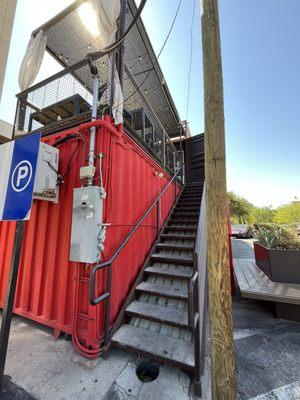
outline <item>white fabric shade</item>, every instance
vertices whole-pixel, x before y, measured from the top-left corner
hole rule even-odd
[[[88,2],[81,5],[90,4],[93,8],[96,15],[96,22],[94,19],[93,24],[97,23],[96,31],[98,37],[96,50],[100,50],[114,43],[118,27],[117,22],[121,8],[120,0],[88,0]],[[25,55],[22,62],[19,73],[19,82],[20,90],[23,91],[30,87],[34,81],[39,71],[43,58],[47,43],[47,38],[43,30],[40,30],[36,36],[30,38]],[[114,88],[113,115],[116,124],[123,123],[123,95],[120,83],[119,75],[117,70],[115,67],[114,82],[113,81]],[[111,87],[111,73],[108,79],[108,89]]]
[[[99,33],[100,43],[100,48],[97,50],[100,50],[114,43],[117,29],[117,20],[119,16],[121,7],[120,0],[91,0],[93,7],[97,14],[97,20],[98,20],[100,35]],[[123,95],[120,83],[119,75],[117,70],[115,67],[114,82],[114,91],[113,112],[113,116],[117,125],[123,122]],[[111,80],[109,76],[108,82]],[[104,96],[108,94],[106,93]]]
[[[31,37],[28,44],[26,52],[21,65],[18,78],[20,90],[23,91],[30,87],[34,81],[39,71],[43,58],[46,47],[47,42],[47,38],[44,32],[41,29],[35,37]]]

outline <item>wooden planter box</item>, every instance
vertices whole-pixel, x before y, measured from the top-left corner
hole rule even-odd
[[[300,250],[285,250],[269,249],[263,246],[257,242],[254,242],[254,249],[256,264],[272,281],[277,282],[300,284]]]

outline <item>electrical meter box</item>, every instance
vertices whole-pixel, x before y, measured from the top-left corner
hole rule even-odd
[[[94,263],[100,260],[101,242],[102,219],[103,205],[103,201],[100,196],[100,188],[95,186],[91,186],[74,189],[73,198],[72,228],[71,233],[70,260],[71,261],[86,263]]]
[[[59,149],[42,142],[40,144],[38,157],[36,171],[36,175],[34,189],[34,193],[33,198],[35,199],[51,201],[57,203],[58,199],[59,189],[57,183],[58,173],[59,153]]]

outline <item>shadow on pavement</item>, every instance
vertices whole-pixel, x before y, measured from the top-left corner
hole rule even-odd
[[[36,400],[36,398],[30,395],[30,394],[20,387],[13,383],[10,376],[4,375],[3,381],[2,384],[2,389],[0,395],[0,399],[3,400]]]

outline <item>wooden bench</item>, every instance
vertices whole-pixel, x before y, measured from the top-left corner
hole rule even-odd
[[[300,284],[279,283],[271,281],[261,270],[256,264],[254,259],[247,259],[235,258],[233,263],[234,265],[234,272],[242,297],[262,300],[275,302],[276,306],[277,318],[290,319],[297,321],[300,321]]]

